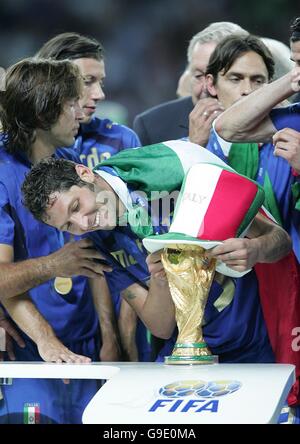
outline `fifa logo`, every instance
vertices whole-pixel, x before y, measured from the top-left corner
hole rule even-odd
[[[170,412],[187,412],[191,411],[198,413],[205,411],[208,411],[212,413],[217,412],[219,407],[219,398],[232,393],[240,389],[242,385],[240,381],[234,380],[221,380],[215,381],[193,380],[184,380],[182,381],[176,381],[160,388],[159,393],[163,398],[157,399],[151,407],[150,406],[149,412],[159,411],[164,409]]]

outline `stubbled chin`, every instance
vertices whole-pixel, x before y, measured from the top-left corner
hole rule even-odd
[[[93,114],[86,116],[81,120],[80,121],[81,124],[89,124],[91,122],[93,115]]]
[[[59,146],[68,147],[66,148],[71,147],[74,145],[75,141],[75,136],[74,136],[67,141],[62,142]]]

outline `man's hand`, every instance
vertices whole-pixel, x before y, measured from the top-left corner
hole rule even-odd
[[[210,258],[214,257],[215,258],[225,263],[226,265],[234,270],[241,272],[251,269],[258,261],[259,257],[259,252],[258,250],[259,244],[256,239],[238,238],[234,238],[232,239],[228,239],[221,244],[207,251],[206,255]]]
[[[296,66],[291,70],[290,75],[291,87],[294,92],[299,92],[300,90],[300,67],[298,66]]]
[[[218,101],[217,99],[211,98],[205,98],[198,101],[189,116],[189,140],[194,143],[198,144],[205,147],[208,141],[212,124],[212,122],[225,110]]]
[[[42,359],[47,362],[64,363],[62,362],[71,363],[87,363],[91,362],[91,358],[76,354],[71,351],[60,342],[55,336],[49,337],[50,336],[45,336],[37,342],[38,351]]]
[[[300,133],[290,128],[285,128],[275,133],[273,137],[273,143],[275,147],[274,152],[274,156],[279,156],[287,160],[287,161],[296,172],[300,174]]]
[[[122,354],[119,342],[118,342],[117,338],[110,338],[110,340],[103,340],[100,350],[100,361],[105,362],[117,362],[122,360]]]
[[[25,343],[22,338],[9,320],[6,318],[4,313],[0,307],[0,328],[4,329],[5,335],[5,350],[8,354],[10,360],[16,360],[13,347],[14,340],[21,348],[25,348]],[[0,361],[3,360],[3,356],[1,348],[0,351]]]
[[[161,259],[162,250],[160,250],[147,256],[146,261],[151,277],[156,279],[166,281],[167,279],[166,275]]]
[[[112,271],[111,267],[102,263],[97,263],[97,260],[103,260],[104,258],[98,251],[93,248],[93,242],[89,239],[83,239],[76,242],[70,242],[54,253],[46,257],[45,260],[48,260],[51,268],[55,270],[55,276],[70,277],[77,275],[83,275],[92,278],[96,278],[103,275],[103,271]]]

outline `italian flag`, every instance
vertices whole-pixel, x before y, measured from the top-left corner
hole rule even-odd
[[[240,236],[249,225],[263,201],[264,193],[256,183],[229,170],[215,165],[202,163],[193,167],[189,172],[184,181],[177,204],[174,219],[169,234],[184,232],[197,239],[222,241],[231,238]],[[199,191],[199,177],[201,177],[201,188]],[[194,217],[187,217],[192,214]]]
[[[144,147],[124,150],[97,165],[93,170],[96,171],[104,166],[113,167],[119,176],[124,182],[134,185],[136,189],[145,192],[151,199],[151,192],[156,191],[164,191],[171,192],[175,190],[180,190],[185,175],[190,168],[197,163],[213,163],[226,168],[230,168],[219,158],[204,148],[190,142],[179,140],[174,140],[156,144]]]
[[[40,422],[40,409],[39,404],[33,403],[35,404],[25,404],[24,407],[24,424],[39,424]]]

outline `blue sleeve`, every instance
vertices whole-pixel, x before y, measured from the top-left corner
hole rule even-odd
[[[138,283],[140,283],[136,278],[127,271],[121,267],[116,267],[114,264],[113,269],[113,271],[109,273],[105,273],[107,283],[112,294],[119,293],[127,288],[133,284]]]
[[[0,243],[3,244],[13,245],[14,241],[14,222],[10,214],[10,210],[11,212],[8,196],[7,191],[4,185],[0,181]]]
[[[81,160],[79,155],[75,152],[73,148],[57,148],[55,152],[55,157],[70,160],[76,163],[81,163]]]
[[[127,131],[123,133],[123,149],[140,147],[142,146],[141,142],[137,134],[132,130],[126,127],[124,127]]]
[[[86,237],[92,239],[96,248],[104,257],[107,263],[112,267],[113,271],[111,272],[105,272],[106,279],[110,290],[112,294],[118,293],[127,288],[131,285],[135,283],[139,282],[133,275],[121,266],[118,262],[111,254],[104,242],[103,236],[105,236],[100,230],[93,232],[87,233]]]
[[[297,103],[290,106],[282,108],[276,108],[271,111],[270,117],[276,129],[279,130],[286,128],[290,128],[300,132],[300,103]]]

